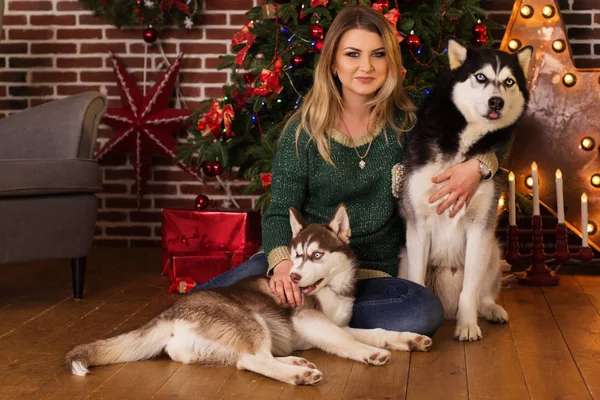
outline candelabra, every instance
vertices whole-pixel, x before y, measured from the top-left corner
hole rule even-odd
[[[525,274],[516,278],[520,284],[535,286],[552,286],[558,284],[559,278],[545,263],[547,259],[553,258],[559,263],[564,263],[573,258],[577,258],[583,262],[588,262],[592,260],[594,255],[593,252],[589,246],[583,247],[577,252],[570,252],[568,248],[567,235],[567,229],[564,223],[558,223],[555,230],[547,229],[542,229],[542,219],[541,215],[532,215],[532,229],[520,232],[531,232],[533,240],[532,250],[530,254],[521,254],[519,250],[519,231],[517,225],[509,225],[508,232],[508,244],[506,256],[506,260],[511,266],[518,265],[529,264]],[[544,251],[543,234],[556,232],[556,249],[555,253],[547,253]]]

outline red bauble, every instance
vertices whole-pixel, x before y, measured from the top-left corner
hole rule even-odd
[[[310,15],[304,13],[304,10],[300,10],[299,12],[298,19],[299,23],[306,23],[310,21]]]
[[[212,163],[213,165],[213,170],[216,176],[217,175],[221,175],[224,171],[224,169],[222,165],[219,161],[216,161]]]
[[[305,60],[302,56],[298,55],[294,55],[291,60],[291,63],[293,67],[297,68],[301,67],[305,64]]]
[[[143,39],[146,43],[150,44],[154,43],[157,39],[158,38],[158,34],[156,30],[151,26],[150,26],[143,31]]]
[[[248,73],[248,72],[243,74],[244,80],[244,82],[248,85],[250,85],[253,81],[254,83],[255,78],[256,78],[254,74]]]
[[[487,34],[487,30],[485,25],[481,23],[476,23],[472,28],[472,33],[474,37],[479,37],[484,36]]]
[[[205,195],[203,194],[199,194],[195,199],[195,208],[199,210],[202,210],[208,207],[210,199]]]
[[[309,29],[309,33],[311,38],[316,39],[323,39],[324,37],[324,29],[321,25],[317,24],[312,24]]]
[[[478,37],[473,37],[472,42],[473,45],[476,46],[480,47],[485,45],[486,44],[488,39],[486,35]]]
[[[421,46],[421,42],[419,37],[413,34],[411,34],[406,38],[406,42],[410,50],[414,52],[416,52],[419,48]]]
[[[219,161],[211,162],[204,161],[202,165],[202,170],[205,176],[212,177],[216,177],[214,176],[220,175],[224,172],[224,168],[223,167],[220,163]]]
[[[389,7],[389,1],[387,0],[378,0],[373,3],[374,4],[381,6],[384,9],[388,9]]]
[[[320,53],[322,49],[324,44],[324,40],[322,39],[318,39],[314,42],[314,46],[313,46],[316,52]]]

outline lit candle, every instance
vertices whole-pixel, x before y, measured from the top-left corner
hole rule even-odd
[[[556,192],[557,202],[558,224],[564,224],[564,207],[563,192],[563,188],[562,173],[560,169],[557,169],[555,174],[556,178]]]
[[[509,226],[516,226],[516,217],[515,184],[515,174],[511,171],[508,176],[509,182]]]
[[[582,247],[588,247],[588,234],[587,230],[588,220],[587,197],[587,196],[584,192],[581,197],[581,217],[582,225],[581,223],[582,237]]]
[[[532,188],[533,192],[533,215],[540,215],[539,198],[538,172],[537,164],[534,161],[531,166],[532,172],[532,176],[533,184]]]

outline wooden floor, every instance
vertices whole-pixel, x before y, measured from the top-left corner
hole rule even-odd
[[[3,266],[0,278],[0,399],[261,399],[423,399],[427,400],[488,399],[600,399],[600,277],[561,276],[561,286],[544,289],[516,286],[502,291],[501,302],[509,313],[510,323],[502,326],[481,322],[484,340],[473,343],[461,343],[452,339],[453,324],[448,321],[434,337],[434,346],[429,353],[394,353],[391,363],[382,367],[367,366],[330,356],[314,349],[302,355],[315,363],[324,374],[324,379],[318,387],[296,387],[280,383],[249,372],[226,368],[183,365],[164,359],[95,368],[89,377],[74,377],[63,368],[63,355],[74,345],[124,332],[139,326],[178,298],[167,293],[168,279],[160,275],[160,252],[156,249],[128,249],[96,248],[89,261],[84,302],[71,299],[70,269],[67,262],[41,262]]]

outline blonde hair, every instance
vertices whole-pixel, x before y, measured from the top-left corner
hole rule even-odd
[[[294,121],[300,118],[300,123],[296,132],[296,148],[301,130],[305,130],[316,144],[321,157],[330,165],[335,166],[331,157],[330,142],[326,132],[332,129],[342,112],[343,104],[340,84],[336,82],[331,67],[334,61],[340,39],[347,31],[357,28],[376,33],[382,37],[389,69],[387,79],[368,104],[371,108],[377,122],[384,122],[396,132],[399,141],[402,134],[412,128],[416,121],[415,108],[402,87],[402,64],[399,44],[390,24],[382,14],[366,6],[347,6],[335,18],[327,34],[314,74],[314,84],[307,94],[302,105],[289,120],[284,130]],[[394,118],[396,108],[405,113],[400,126]]]

